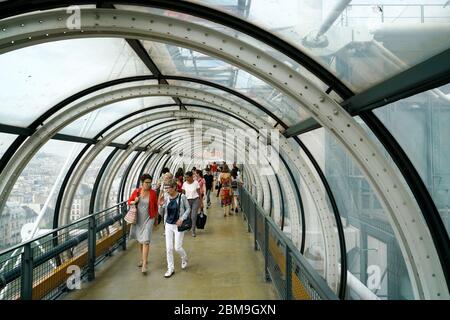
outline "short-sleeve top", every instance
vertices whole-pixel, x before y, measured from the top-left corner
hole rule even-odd
[[[184,182],[183,185],[182,189],[185,190],[186,195],[187,199],[194,199],[199,197],[199,195],[197,191],[198,188],[199,190],[199,184],[197,181],[193,181],[193,183],[189,184],[188,182]]]

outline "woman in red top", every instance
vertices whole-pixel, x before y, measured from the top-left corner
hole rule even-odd
[[[184,181],[183,180],[184,172],[182,168],[178,168],[178,169],[175,175],[175,178],[177,182],[177,190],[180,194],[182,191],[182,186]]]
[[[157,192],[151,188],[152,177],[148,174],[143,174],[140,179],[142,184],[140,188],[135,189],[128,200],[128,205],[137,204],[137,215],[136,224],[131,225],[130,235],[129,239],[136,239],[140,244],[141,260],[138,266],[143,268],[141,270],[144,275],[147,271],[149,248],[153,226],[153,225],[158,223],[158,219],[155,219],[158,213]]]

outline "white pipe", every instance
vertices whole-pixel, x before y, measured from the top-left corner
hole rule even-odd
[[[357,278],[351,273],[347,270],[347,286],[353,290],[362,300],[379,300],[379,297],[375,294]]]
[[[375,294],[365,285],[356,277],[351,273],[352,272],[347,271],[347,287],[354,291],[362,300],[380,300],[380,298]],[[314,246],[314,251],[315,255],[320,257],[324,259],[323,249],[320,247],[316,246],[315,248]],[[341,266],[342,265],[338,264],[339,276],[340,277]]]

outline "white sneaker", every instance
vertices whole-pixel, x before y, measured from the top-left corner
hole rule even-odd
[[[181,266],[181,267],[183,270],[186,269],[188,262],[187,257],[186,259],[182,259]]]
[[[175,272],[174,270],[167,270],[164,276],[166,278],[168,278],[172,276]]]

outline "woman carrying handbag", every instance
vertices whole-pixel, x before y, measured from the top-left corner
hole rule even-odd
[[[174,179],[169,182],[169,186],[168,190],[169,196],[167,199],[160,199],[160,203],[159,212],[164,216],[165,228],[166,251],[168,268],[164,276],[167,278],[171,277],[175,272],[173,252],[174,248],[174,241],[175,243],[175,249],[181,258],[181,268],[184,269],[187,267],[187,255],[183,247],[184,231],[179,231],[179,227],[182,227],[183,221],[187,220],[190,214],[190,205],[185,195],[177,192],[177,181]]]
[[[139,265],[143,274],[147,273],[147,268],[150,242],[152,233],[153,225],[158,223],[158,219],[155,219],[158,213],[158,207],[156,191],[151,189],[152,177],[148,174],[143,174],[140,179],[142,186],[139,188],[135,189],[128,200],[128,205],[136,205],[137,211],[136,223],[131,225],[131,227],[129,239],[136,239],[140,244],[140,253],[141,259]]]

